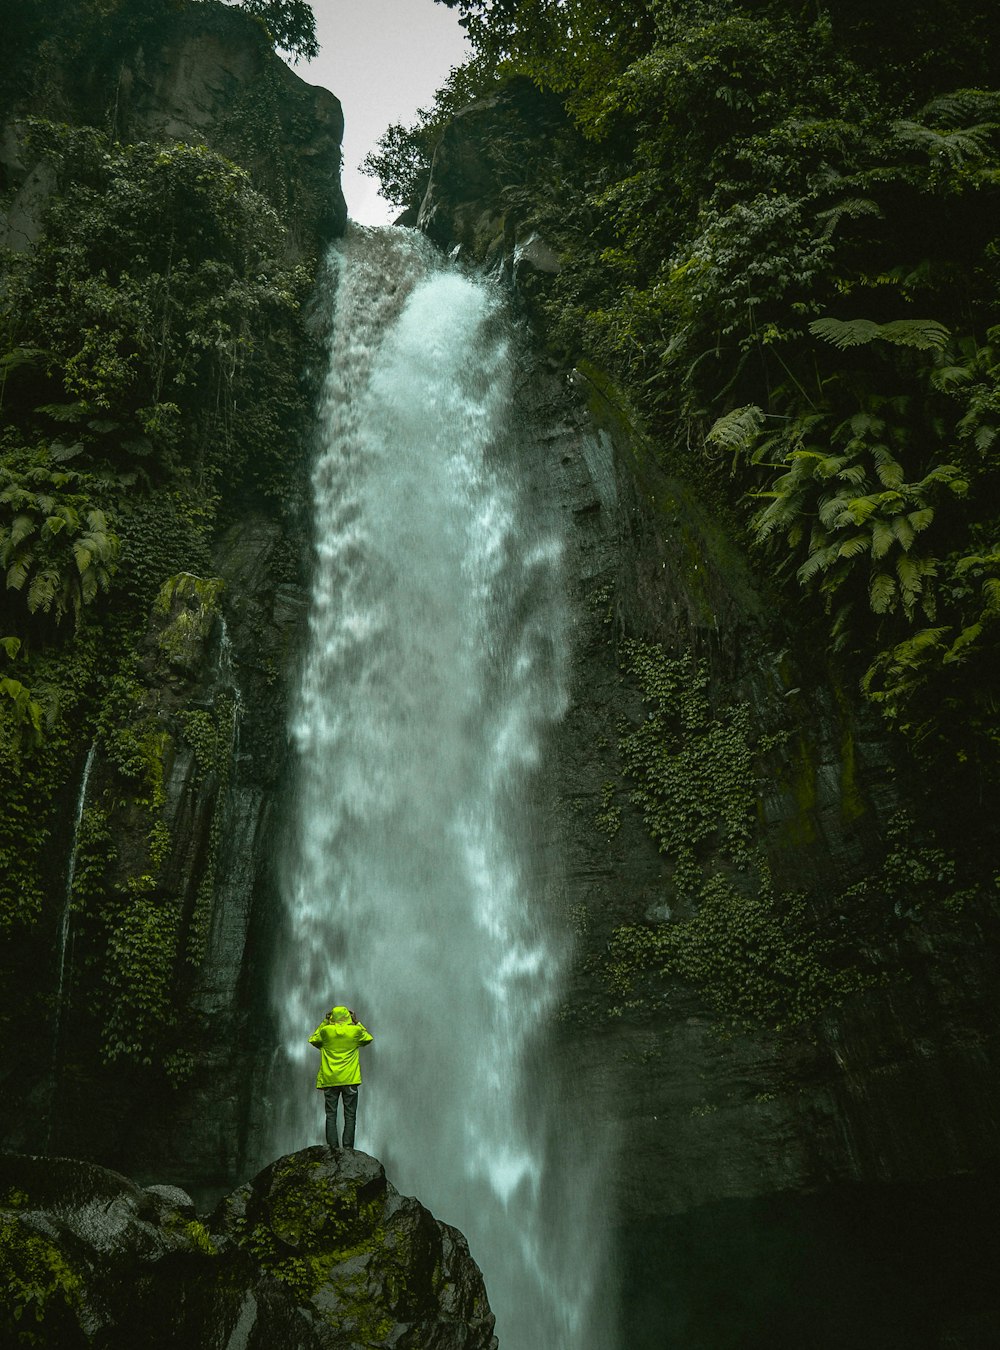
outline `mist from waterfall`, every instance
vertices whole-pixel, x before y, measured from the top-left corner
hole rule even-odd
[[[272,1155],[323,1141],[322,1095],[313,1089],[317,1055],[306,1039],[333,1003],[348,1003],[376,1038],[364,1055],[357,1146],[381,1159],[394,1183],[464,1232],[485,1276],[502,1350],[614,1350],[605,1274],[607,1219],[598,1182],[607,1161],[591,1128],[561,1098],[549,1041],[568,953],[551,915],[562,881],[551,830],[540,828],[546,735],[567,708],[568,645],[559,520],[526,492],[518,465],[528,453],[513,399],[515,338],[500,296],[486,282],[461,275],[413,231],[352,229],[331,258],[330,363],[320,411],[321,438],[314,475],[315,561],[310,641],[291,729],[298,757],[289,854],[283,861],[285,916],[272,997],[282,1043],[269,1088]]]

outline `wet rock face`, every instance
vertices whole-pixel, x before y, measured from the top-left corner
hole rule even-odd
[[[249,1350],[367,1350],[381,1346],[417,1350],[495,1350],[497,1344],[482,1278],[460,1233],[435,1219],[417,1200],[397,1194],[377,1160],[359,1153],[314,1148],[280,1159],[224,1200],[206,1223],[196,1219],[190,1198],[176,1187],[161,1184],[143,1190],[119,1174],[72,1159],[0,1156],[0,1337],[6,1345],[29,1331],[50,1350],[139,1345],[157,1350],[218,1345]]]
[[[731,1327],[712,1322],[695,1272],[711,1263],[717,1298],[753,1275],[742,1256],[764,1232],[775,1253],[788,1249],[820,1262],[852,1242],[851,1227],[876,1214],[881,1234],[892,1233],[893,1215],[921,1214],[925,1195],[940,1187],[906,1249],[914,1270],[930,1271],[949,1261],[944,1222],[983,1226],[964,1175],[995,1176],[1000,1149],[995,1111],[1000,1035],[991,994],[1000,979],[995,914],[985,910],[957,926],[936,899],[913,837],[889,832],[904,793],[884,730],[853,688],[840,683],[799,614],[756,573],[728,523],[694,484],[670,480],[647,458],[601,384],[537,358],[522,379],[523,413],[537,428],[531,490],[564,518],[574,642],[570,707],[553,740],[547,798],[539,807],[567,882],[552,902],[575,933],[576,952],[561,1018],[559,1071],[568,1106],[610,1142],[627,1306],[641,1310],[630,1323],[629,1350],[678,1345],[976,1345],[990,1343],[958,1332],[964,1298],[958,1278],[943,1286],[937,1340],[892,1340],[885,1329],[906,1296],[906,1263],[896,1263],[871,1338],[857,1339],[862,1300],[837,1321],[831,1315],[843,1291],[827,1289],[813,1317],[769,1341],[766,1318],[795,1299],[789,1281],[770,1303],[757,1340],[750,1294]],[[777,891],[807,896],[808,920],[820,932],[850,931],[891,974],[785,1030],[728,1028],[703,990],[676,977],[620,993],[608,952],[615,931],[625,925],[651,931],[684,918],[673,906],[671,858],[660,853],[630,795],[633,787],[615,747],[623,717],[638,726],[647,713],[622,655],[629,638],[692,654],[708,671],[713,709],[744,704],[752,729],[781,733],[755,793],[754,845],[765,857]],[[504,206],[503,144],[525,135],[526,114],[500,97],[460,114],[442,138],[420,220],[430,235],[470,264],[507,277],[521,297],[516,210]],[[885,902],[884,859],[895,850],[907,859],[914,880],[895,904]],[[969,1324],[996,1325],[996,1297],[981,1293]],[[543,117],[530,158],[545,163],[551,126]],[[526,268],[544,285],[541,262],[524,248]],[[707,867],[727,865],[713,843],[704,853]],[[969,1263],[980,1284],[987,1262]]]
[[[301,80],[273,52],[259,25],[242,11],[196,5],[174,14],[113,57],[114,35],[107,34],[106,51],[98,49],[90,64],[76,62],[52,71],[42,93],[21,98],[0,127],[0,186],[10,195],[0,216],[0,243],[15,250],[30,249],[39,236],[42,216],[56,184],[52,167],[37,158],[25,141],[24,119],[31,116],[94,126],[117,141],[204,144],[250,171],[255,184],[294,225],[289,251],[306,257],[322,243],[344,232],[348,212],[340,185],[340,151],[344,122],[340,101],[330,92]]]
[[[161,1063],[139,1091],[130,1073],[103,1067],[80,1031],[86,1024],[86,988],[75,976],[63,1023],[75,1031],[60,1042],[60,1086],[52,1101],[49,1146],[55,1153],[70,1153],[126,1169],[138,1179],[152,1183],[168,1173],[209,1206],[244,1172],[243,1158],[262,1156],[246,1125],[251,1095],[259,1086],[255,1055],[261,1037],[262,967],[268,952],[267,929],[278,906],[276,866],[288,751],[288,702],[308,606],[300,572],[307,546],[275,521],[250,512],[220,539],[206,577],[183,573],[168,580],[153,605],[137,663],[136,700],[123,713],[129,734],[156,748],[165,849],[158,885],[180,914],[188,932],[198,927],[197,958],[184,973],[185,1037],[190,1060],[188,1071],[171,1084]],[[105,881],[121,885],[144,864],[149,814],[135,807],[106,744],[95,746],[87,800],[102,805],[116,850]],[[24,1151],[40,1146],[35,1108],[17,1099],[21,1084],[8,1083],[6,1147]],[[87,968],[86,931],[77,919],[74,971]]]

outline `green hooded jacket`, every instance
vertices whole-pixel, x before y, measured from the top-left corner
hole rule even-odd
[[[321,1051],[320,1066],[316,1081],[317,1089],[331,1086],[360,1084],[361,1080],[359,1053],[360,1046],[371,1042],[374,1037],[359,1023],[352,1023],[349,1009],[345,1007],[334,1007],[327,1018],[316,1030],[308,1040]]]

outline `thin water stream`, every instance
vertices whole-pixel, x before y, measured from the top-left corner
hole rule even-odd
[[[85,760],[76,802],[67,871],[63,907],[60,921],[57,948],[57,973],[51,1046],[51,1056],[49,1082],[49,1107],[47,1115],[45,1152],[49,1152],[54,1122],[56,1097],[59,1083],[62,1030],[72,919],[72,904],[80,831],[89,783],[97,748],[97,741],[91,744]]]
[[[528,453],[512,396],[514,334],[495,290],[448,267],[424,240],[410,231],[353,229],[332,259],[330,365],[321,410],[322,435],[314,476],[316,558],[309,646],[292,731],[298,755],[294,826],[284,865],[286,922],[272,996],[283,1042],[271,1085],[274,1154],[322,1141],[322,1097],[311,1088],[317,1063],[306,1039],[332,1003],[348,1002],[377,1038],[365,1060],[357,1146],[382,1160],[392,1181],[464,1232],[485,1275],[503,1350],[614,1350],[604,1286],[606,1216],[601,1201],[602,1160],[586,1127],[557,1098],[549,1038],[567,953],[545,901],[558,860],[538,825],[545,739],[566,708],[568,648],[560,531],[553,512],[524,491],[518,461]]]

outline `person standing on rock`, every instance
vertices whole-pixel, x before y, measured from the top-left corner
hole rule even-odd
[[[361,1080],[359,1049],[373,1041],[373,1037],[357,1019],[350,1008],[338,1005],[333,1007],[308,1041],[320,1051],[321,1059],[315,1087],[324,1091],[326,1119],[326,1141],[331,1150],[340,1147],[338,1132],[338,1102],[342,1097],[344,1110],[343,1147],[354,1149],[358,1097]]]

